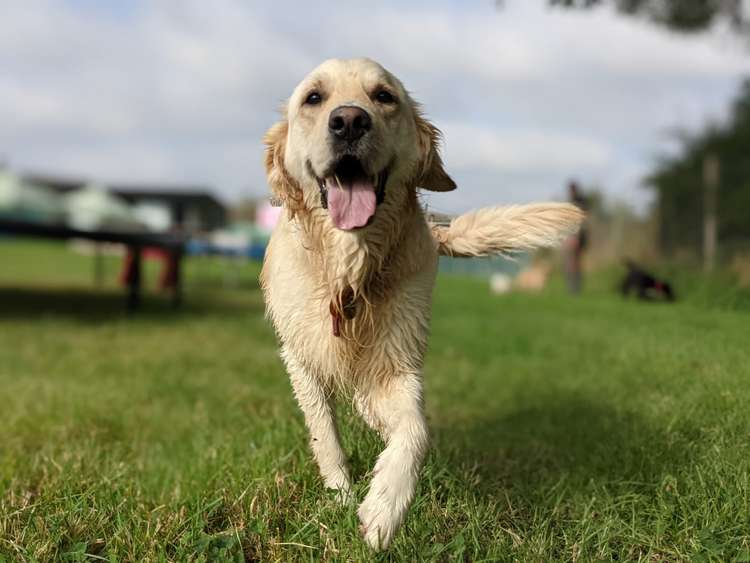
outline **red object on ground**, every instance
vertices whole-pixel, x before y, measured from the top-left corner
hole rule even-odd
[[[163,290],[175,288],[177,284],[178,272],[178,260],[176,254],[157,247],[145,247],[142,252],[142,258],[147,259],[158,260],[164,262],[159,279],[159,288]],[[134,251],[128,247],[119,278],[120,284],[124,286],[128,286],[133,283],[133,279],[136,274]]]

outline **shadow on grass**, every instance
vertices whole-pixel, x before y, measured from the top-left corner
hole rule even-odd
[[[134,313],[127,310],[127,293],[123,290],[105,290],[70,287],[53,288],[41,287],[24,288],[0,286],[0,320],[27,320],[42,317],[59,317],[86,323],[95,323],[121,319],[143,319],[173,322],[197,316],[232,317],[264,314],[259,295],[248,292],[246,296],[237,297],[237,292],[231,293],[215,290],[210,292],[200,289],[186,292],[181,305],[175,308],[168,294],[144,293],[140,307]]]
[[[636,413],[619,411],[604,400],[593,401],[584,397],[561,394],[547,398],[543,403],[520,408],[509,414],[498,413],[473,419],[465,424],[433,423],[437,456],[449,460],[449,466],[475,475],[477,488],[484,494],[503,496],[507,489],[542,489],[565,480],[581,487],[592,485],[622,486],[636,488],[640,485],[651,485],[688,464],[697,444],[701,443],[699,429],[683,427],[669,433],[659,429]]]

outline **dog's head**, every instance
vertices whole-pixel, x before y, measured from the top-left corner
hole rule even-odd
[[[274,193],[292,213],[319,208],[326,208],[334,226],[346,231],[364,228],[377,219],[378,207],[403,207],[417,187],[438,191],[455,190],[455,184],[445,171],[438,150],[440,132],[422,117],[417,106],[398,79],[374,61],[368,59],[334,60],[325,62],[309,74],[295,89],[286,106],[284,119],[269,130],[264,139],[267,149],[265,162],[269,183]]]

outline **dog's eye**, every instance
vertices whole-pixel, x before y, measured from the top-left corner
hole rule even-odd
[[[392,94],[386,90],[381,90],[376,93],[375,98],[378,102],[385,104],[390,104],[395,103],[396,100]]]
[[[316,105],[320,103],[321,103],[322,99],[321,95],[317,92],[311,92],[306,98],[304,103],[307,105]]]

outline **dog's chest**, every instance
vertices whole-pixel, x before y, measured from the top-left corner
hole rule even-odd
[[[436,272],[437,258],[434,252],[415,252],[406,260],[390,264],[368,279],[368,285],[358,287],[351,305],[342,295],[351,284],[351,278],[330,275],[341,262],[319,261],[301,245],[295,244],[293,233],[282,231],[272,237],[263,272],[263,283],[268,312],[281,341],[284,355],[291,355],[313,375],[321,379],[346,384],[372,378],[383,379],[399,373],[420,371],[422,364],[429,330],[431,295]],[[341,301],[337,320],[332,303],[338,296]]]
[[[323,286],[301,283],[287,285],[283,292],[275,291],[273,297],[268,299],[269,311],[286,354],[291,354],[319,379],[340,384],[356,384],[367,379],[381,379],[407,372],[416,372],[421,369],[429,332],[431,293],[435,273],[427,271],[419,274],[395,287],[390,295],[370,299],[369,303],[365,303],[366,296],[360,297],[356,305],[356,316],[340,319],[339,336],[334,331],[336,321],[330,310],[330,297]]]
[[[310,321],[300,331],[286,331],[293,337],[283,344],[295,352],[311,371],[323,379],[346,383],[372,378],[381,379],[400,373],[417,371],[421,369],[429,331],[431,281],[424,280],[424,288],[419,284],[398,292],[387,299],[374,299],[368,304],[358,302],[356,316],[338,320],[332,315],[324,299],[317,301],[312,299],[306,315]]]

